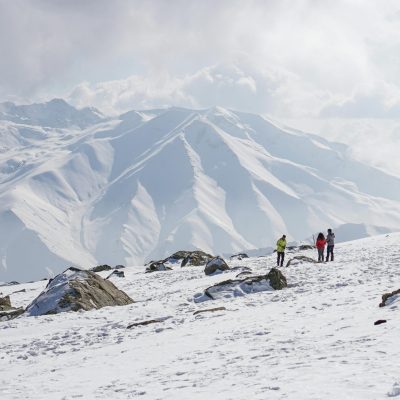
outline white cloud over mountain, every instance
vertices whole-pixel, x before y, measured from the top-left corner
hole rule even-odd
[[[55,97],[67,97],[77,105],[95,105],[114,113],[134,108],[151,108],[166,104],[205,107],[217,105],[282,117],[309,117],[330,116],[372,117],[379,115],[390,117],[398,115],[400,85],[397,54],[400,46],[400,14],[397,2],[356,1],[318,2],[308,0],[298,1],[177,1],[95,1],[65,2],[16,0],[0,3],[0,50],[3,56],[0,68],[0,99],[31,101]]]

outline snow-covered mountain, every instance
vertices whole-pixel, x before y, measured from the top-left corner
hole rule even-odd
[[[116,118],[104,118],[94,109],[76,110],[60,100],[27,107],[35,107],[34,117],[15,118],[16,112],[2,111],[0,125],[0,254],[1,260],[0,281],[36,279],[61,270],[70,264],[88,267],[99,263],[135,265],[151,259],[160,258],[177,250],[198,248],[216,254],[270,246],[284,232],[292,240],[305,238],[318,231],[351,224],[368,233],[400,230],[400,179],[355,161],[348,156],[346,147],[303,132],[279,128],[261,116],[215,108],[200,111],[178,108],[140,112],[133,111]],[[7,105],[0,109],[13,110],[16,106]]]

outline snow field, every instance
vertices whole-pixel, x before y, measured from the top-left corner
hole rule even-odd
[[[132,267],[125,269],[126,278],[113,278],[113,282],[137,302],[125,307],[104,308],[100,310],[38,317],[24,317],[0,324],[0,395],[2,399],[125,399],[129,398],[156,399],[275,399],[318,400],[322,399],[369,400],[400,396],[398,364],[400,349],[398,345],[399,325],[399,301],[383,308],[378,307],[382,293],[399,288],[400,234],[391,234],[336,245],[336,262],[320,264],[302,264],[282,269],[290,286],[282,291],[268,291],[196,304],[193,300],[195,295],[214,283],[237,276],[238,271],[207,277],[201,267],[176,268],[172,271],[144,274],[144,267]],[[26,288],[26,292],[11,294],[12,304],[25,306],[43,289],[47,281],[0,288],[3,295]],[[268,272],[276,263],[274,255],[227,262],[231,266],[248,266],[257,274]],[[130,323],[169,316],[164,322],[126,329]],[[195,310],[224,306],[228,310],[192,315]],[[378,319],[386,319],[388,323],[377,326],[372,325]],[[311,250],[300,253],[315,258],[317,253]]]

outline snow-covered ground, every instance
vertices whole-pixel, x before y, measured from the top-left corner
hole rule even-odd
[[[176,268],[172,271],[144,274],[144,267],[125,268],[126,278],[113,278],[113,282],[137,301],[132,305],[79,313],[70,312],[52,316],[24,317],[0,324],[0,399],[148,399],[276,399],[313,400],[330,399],[367,400],[400,397],[399,344],[400,322],[399,301],[383,308],[378,307],[382,293],[400,288],[400,234],[389,234],[336,245],[336,260],[330,263],[293,265],[282,269],[288,280],[289,287],[281,291],[269,291],[194,304],[193,297],[212,284],[235,276],[239,271],[209,277],[205,276],[202,267]],[[13,305],[26,306],[46,286],[46,280],[28,284],[0,287],[0,293],[10,294]],[[231,261],[230,266],[248,266],[256,273],[264,273],[274,266],[275,256]],[[127,329],[128,324],[156,318],[166,318],[163,322]],[[192,315],[196,310],[225,306],[225,311]],[[377,319],[386,319],[388,323],[373,326]],[[300,254],[315,257],[315,252],[310,250]]]

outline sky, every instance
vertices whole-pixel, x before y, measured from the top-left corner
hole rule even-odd
[[[60,96],[78,107],[94,106],[108,114],[115,114],[132,109],[144,109],[171,105],[198,108],[220,106],[269,115],[278,118],[310,119],[359,118],[398,118],[400,114],[400,7],[399,1],[341,0],[336,1],[310,0],[200,0],[112,0],[0,0],[0,100],[21,103],[39,102]]]

